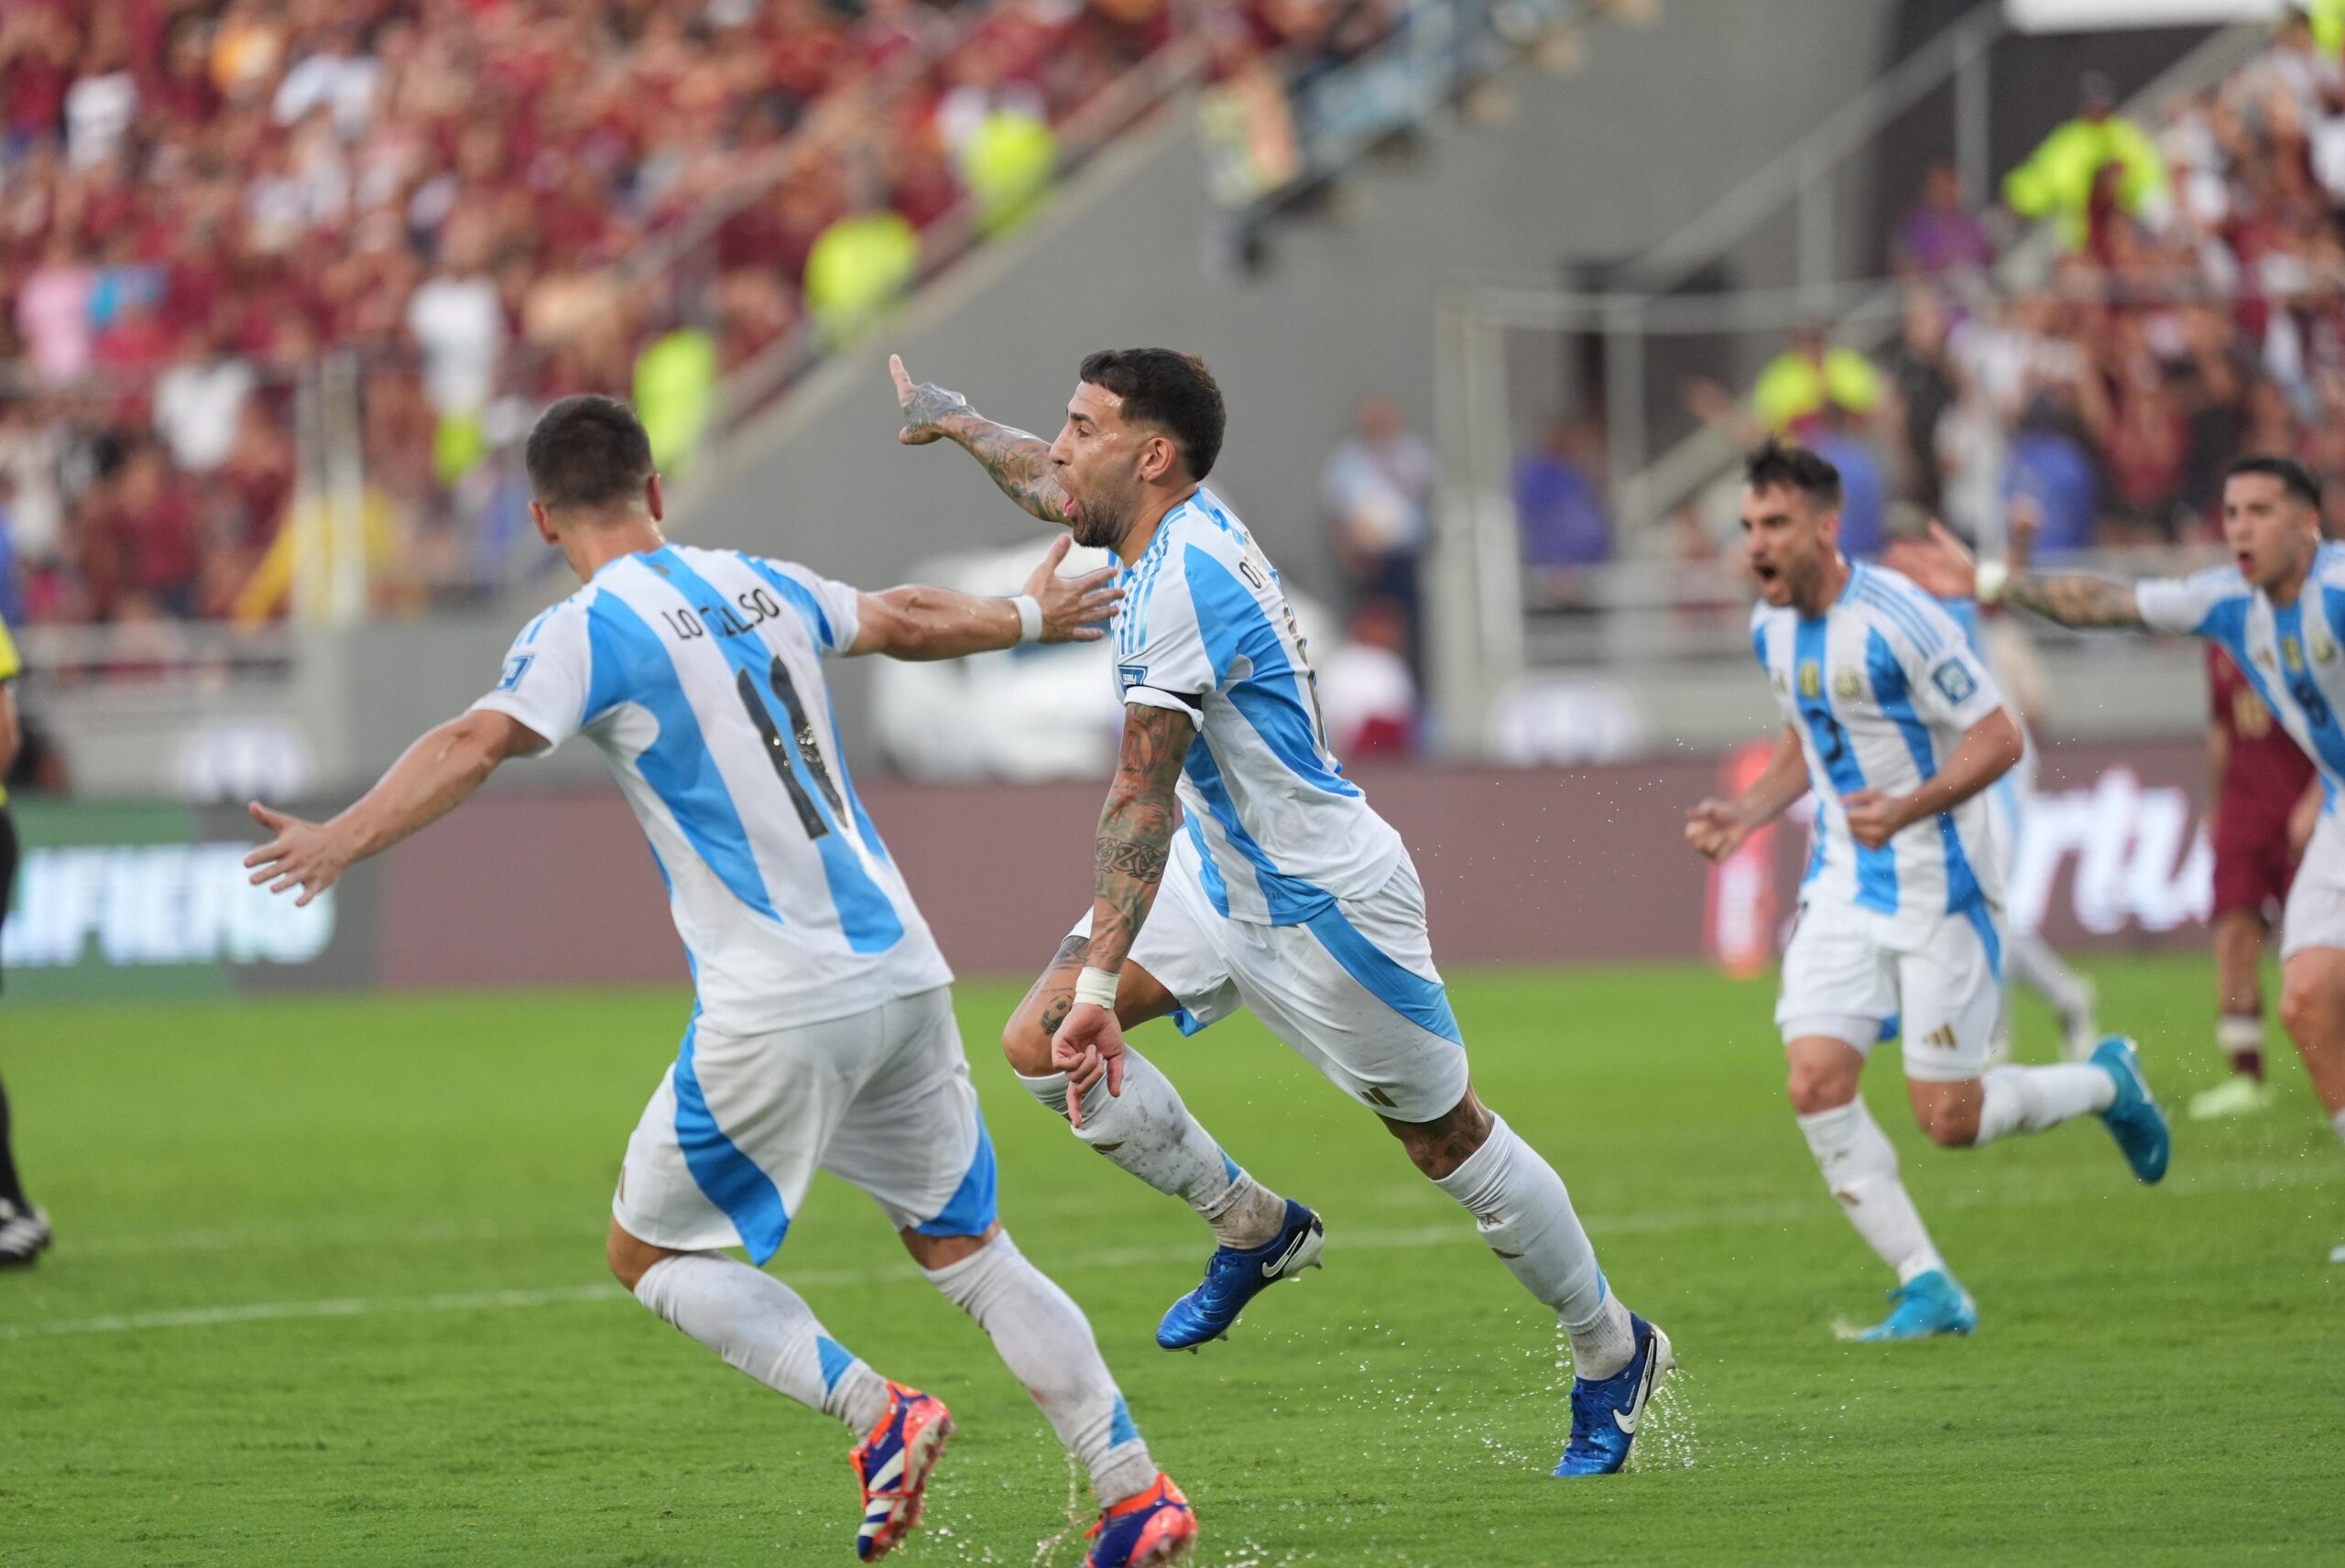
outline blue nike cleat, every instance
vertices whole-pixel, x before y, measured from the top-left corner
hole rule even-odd
[[[2166,1173],[2171,1149],[2170,1133],[2164,1113],[2155,1102],[2141,1069],[2136,1047],[2126,1038],[2112,1036],[2102,1039],[2090,1056],[2090,1063],[2110,1073],[2116,1084],[2116,1098],[2100,1116],[2137,1180],[2144,1184],[2156,1184]]]
[[[1269,1285],[1317,1266],[1324,1243],[1324,1225],[1314,1212],[1290,1198],[1281,1230],[1267,1243],[1252,1249],[1217,1248],[1208,1260],[1202,1284],[1170,1306],[1157,1330],[1156,1342],[1166,1350],[1194,1349],[1209,1340],[1225,1336],[1249,1301]]]
[[[1861,1342],[1900,1342],[1947,1335],[1969,1335],[1977,1328],[1978,1313],[1973,1300],[1947,1272],[1934,1269],[1919,1275],[1889,1295],[1895,1304],[1888,1318],[1855,1336]]]
[[[1572,1431],[1566,1446],[1552,1475],[1557,1477],[1614,1474],[1623,1468],[1643,1414],[1662,1376],[1676,1367],[1668,1336],[1634,1313],[1630,1314],[1637,1351],[1628,1365],[1611,1377],[1601,1380],[1576,1377],[1571,1397]]]

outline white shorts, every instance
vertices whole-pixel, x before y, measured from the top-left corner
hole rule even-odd
[[[673,1251],[699,1251],[739,1245],[760,1265],[777,1252],[818,1168],[828,1170],[872,1196],[895,1227],[937,1236],[981,1236],[995,1220],[996,1175],[993,1153],[973,1089],[947,988],[942,986],[846,1018],[746,1039],[713,1033],[694,1023],[629,1140],[612,1214],[620,1226],[642,1241]]]
[[[2345,949],[2345,831],[2334,814],[2324,810],[2292,881],[2283,913],[2282,956],[2284,961],[2301,951],[2316,948]]]
[[[1362,899],[1340,899],[1303,925],[1273,926],[1229,919],[1215,909],[1202,885],[1195,846],[1185,833],[1175,838],[1160,893],[1129,957],[1172,993],[1182,1006],[1174,1021],[1191,1035],[1244,1007],[1347,1094],[1383,1116],[1402,1122],[1429,1122],[1455,1109],[1469,1086],[1466,1051],[1431,952],[1422,886],[1405,855],[1383,887]],[[1087,913],[1073,934],[1089,934]]]
[[[1980,1077],[2001,1004],[2000,912],[1987,906],[1941,918],[1911,950],[1887,944],[1879,920],[1838,904],[1819,901],[1804,904],[1784,960],[1776,1020],[1785,1043],[1816,1035],[1843,1040],[1864,1055],[1891,1032],[1901,1032],[1906,1076],[1924,1082],[1959,1082]]]

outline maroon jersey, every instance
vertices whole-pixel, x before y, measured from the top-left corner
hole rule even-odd
[[[2286,900],[2296,860],[2288,833],[2291,814],[2314,777],[2314,767],[2279,724],[2226,651],[2210,641],[2207,648],[2213,721],[2228,737],[2228,757],[2220,799],[2211,804],[2214,860],[2212,916],[2242,909],[2267,916]]]
[[[2288,817],[2314,778],[2314,766],[2280,725],[2227,653],[2210,641],[2207,648],[2213,722],[2224,731],[2230,743],[2221,799],[2215,806],[2219,837],[2258,836],[2264,833],[2285,833]]]

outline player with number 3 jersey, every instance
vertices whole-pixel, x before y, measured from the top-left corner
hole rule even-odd
[[[1897,1029],[1914,1119],[1936,1144],[1970,1148],[2099,1113],[2140,1181],[2160,1181],[2167,1165],[2167,1131],[2126,1040],[2103,1040],[2089,1063],[1983,1069],[2002,1000],[2002,897],[1995,819],[1984,792],[2021,758],[2022,733],[1958,625],[1936,601],[1898,572],[1849,561],[1838,552],[1839,474],[1816,453],[1770,442],[1750,456],[1741,504],[1746,558],[1761,593],[1751,617],[1752,647],[1785,721],[1768,768],[1736,800],[1702,801],[1687,822],[1688,842],[1713,860],[1731,854],[1749,833],[1812,791],[1816,802],[1815,846],[1802,886],[1800,913],[1783,964],[1777,1018],[1787,1057],[1789,1096],[1831,1193],[1898,1281],[1892,1313],[1860,1337],[1903,1341],[1973,1331],[1977,1308],[1941,1258],[1899,1177],[1896,1156],[1860,1094],[1861,1071],[1879,1040]]]

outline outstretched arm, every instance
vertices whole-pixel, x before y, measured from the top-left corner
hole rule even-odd
[[[978,415],[961,394],[930,384],[913,384],[899,355],[890,355],[889,366],[904,423],[898,439],[904,445],[924,445],[943,439],[955,441],[970,453],[1014,503],[1039,519],[1064,526],[1068,521],[1065,493],[1050,473],[1049,443],[1028,432],[990,421]]]
[[[1025,640],[1057,643],[1100,640],[1104,626],[1124,593],[1108,583],[1116,573],[1110,567],[1069,579],[1056,573],[1073,541],[1065,536],[1053,541],[1019,598],[985,597],[927,585],[910,585],[858,595],[859,623],[856,637],[845,650],[850,657],[878,653],[901,660],[942,660],[1012,647]]]
[[[1704,800],[1689,812],[1685,833],[1690,845],[1707,858],[1719,861],[1734,852],[1755,830],[1775,820],[1809,789],[1805,760],[1796,733],[1787,724],[1781,733],[1765,768],[1734,800]]]
[[[1941,598],[1976,597],[1982,604],[1999,603],[2022,608],[2070,628],[2144,626],[2134,586],[2084,574],[2037,575],[2023,569],[2021,555],[2009,563],[1976,563],[1967,547],[1941,523],[1932,522],[1927,540],[1913,541],[1900,555],[1896,566],[1925,590]]]
[[[2139,627],[2144,626],[2134,586],[2085,574],[2038,575],[2014,571],[1993,598],[2070,627]]]
[[[1079,1125],[1081,1098],[1104,1073],[1111,1094],[1120,1093],[1124,1041],[1113,1007],[1118,977],[1158,893],[1178,818],[1175,786],[1195,733],[1195,724],[1186,713],[1135,702],[1127,708],[1118,767],[1095,838],[1095,901],[1089,962],[1077,982],[1076,1001],[1053,1038],[1053,1063],[1071,1076],[1070,1113]]]
[[[477,708],[431,730],[416,741],[365,796],[325,823],[312,822],[274,811],[256,800],[248,805],[255,821],[277,836],[245,858],[252,885],[267,882],[273,894],[299,887],[296,905],[305,905],[337,881],[348,866],[406,838],[461,804],[505,759],[543,749],[546,740],[505,713]]]

